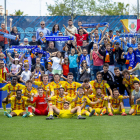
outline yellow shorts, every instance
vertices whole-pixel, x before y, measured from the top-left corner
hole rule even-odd
[[[117,108],[113,108],[113,114],[121,114],[123,112],[121,112],[119,107]]]
[[[18,116],[22,113],[27,111],[25,110],[13,110],[12,112],[16,113],[17,117]]]
[[[60,117],[58,118],[71,118],[73,115],[73,113],[71,113],[71,110],[60,110],[60,112],[58,116]]]
[[[135,106],[137,105],[131,105],[131,109],[135,109],[134,110],[136,109],[137,114],[140,114],[140,105]]]
[[[101,113],[102,108],[94,108],[96,113],[99,114]]]

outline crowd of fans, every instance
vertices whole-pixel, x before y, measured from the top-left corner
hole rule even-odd
[[[134,80],[138,80],[135,76],[139,77],[140,74],[138,69],[140,60],[140,44],[136,42],[136,38],[119,38],[120,31],[117,30],[115,36],[112,30],[106,31],[109,25],[105,26],[101,33],[98,32],[100,27],[99,24],[91,32],[87,32],[87,30],[81,27],[82,23],[80,20],[78,23],[79,28],[77,28],[73,25],[73,21],[70,19],[68,22],[68,26],[63,25],[66,31],[63,34],[59,29],[59,25],[57,24],[54,25],[51,31],[45,27],[45,22],[41,20],[40,25],[41,27],[36,30],[36,36],[32,36],[32,41],[28,43],[28,38],[24,38],[24,42],[22,44],[20,41],[20,34],[15,26],[12,28],[12,19],[10,19],[10,30],[10,34],[15,35],[19,40],[10,40],[0,35],[0,75],[4,80],[0,82],[10,83],[9,82],[12,78],[16,76],[19,83],[25,83],[30,80],[38,82],[41,82],[44,74],[48,76],[48,82],[50,83],[54,81],[54,77],[58,74],[60,75],[62,81],[67,81],[68,74],[71,73],[73,74],[73,80],[80,83],[86,83],[85,78],[88,82],[94,80],[95,83],[99,82],[100,77],[103,81],[104,80],[103,84],[107,83],[110,87],[106,86],[108,90],[106,95],[111,95],[114,88],[118,90],[121,95],[125,95],[125,89],[130,96],[134,88],[133,84]],[[11,46],[16,46],[20,45],[27,46],[34,45],[40,46],[40,50],[33,55],[31,49],[27,55],[27,53],[9,52],[7,49],[11,48]],[[47,41],[45,36],[73,36],[75,40],[61,41]],[[9,33],[5,28],[5,24],[1,22],[1,32]],[[49,55],[44,54],[43,51],[47,52]],[[90,87],[95,84],[90,83]],[[127,81],[131,81],[132,83],[127,83]],[[135,72],[131,75],[130,74],[131,72]],[[131,103],[131,95],[130,98],[130,105]],[[132,78],[132,82],[130,78],[130,77]]]

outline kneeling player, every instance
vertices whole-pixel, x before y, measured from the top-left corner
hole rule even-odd
[[[36,97],[34,97],[33,101],[30,102],[32,103],[36,103],[36,107],[30,106],[29,105],[28,110],[31,114],[28,116],[32,116],[32,111],[33,111],[35,115],[48,115],[48,104],[46,100],[46,95],[42,93],[44,93],[43,87],[39,87],[37,88],[38,90],[38,94],[40,94]]]
[[[134,89],[132,93],[131,101],[132,100],[131,102],[136,103],[133,105],[131,105],[131,110],[130,108],[129,114],[132,115],[140,114],[140,92],[139,81],[134,81],[133,83]]]
[[[77,119],[86,119],[86,118],[81,116],[81,108],[82,107],[78,106],[72,109],[70,109],[69,102],[64,102],[63,108],[65,109],[61,110],[54,106],[50,105],[49,110],[49,112],[50,116],[46,118],[46,120],[53,119],[54,119],[53,114],[53,112],[57,114],[59,118],[71,118],[76,112],[78,116]],[[84,107],[85,103],[85,101],[83,105]]]
[[[108,97],[103,95],[102,93],[101,95],[102,90],[101,92],[101,88],[97,88],[96,91],[96,96],[95,94],[89,95],[88,96],[90,100],[91,98],[91,101],[96,102],[97,100],[101,100],[99,101],[101,102],[94,105],[90,105],[89,109],[90,113],[94,108],[95,110],[95,111],[94,115],[97,116],[98,116],[99,113],[101,117],[103,115],[106,113],[106,110],[108,106],[107,107],[108,103]]]
[[[107,115],[112,116],[114,115],[112,114],[122,114],[120,115],[125,116],[128,114],[125,113],[125,109],[123,103],[123,99],[126,99],[130,97],[128,96],[124,96],[120,95],[118,89],[114,88],[113,91],[113,97],[110,96],[109,99],[108,108],[109,114]]]
[[[27,117],[28,113],[26,113],[25,103],[26,101],[30,101],[30,99],[24,96],[22,96],[22,91],[21,90],[17,90],[16,92],[16,96],[11,96],[13,97],[9,98],[8,99],[9,95],[7,96],[5,104],[6,103],[11,102],[11,106],[12,110],[10,114],[6,113],[6,116],[10,118],[12,118],[14,116],[20,116]]]

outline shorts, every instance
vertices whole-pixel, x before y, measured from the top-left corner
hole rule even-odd
[[[47,109],[43,110],[39,110],[35,108],[35,110],[34,114],[37,115],[48,115],[48,111],[49,112]]]
[[[70,110],[60,110],[60,112],[58,116],[60,118],[70,118],[75,114],[71,113],[71,110]]]
[[[102,112],[100,111],[104,108],[94,108],[96,113],[99,114]]]
[[[18,116],[22,113],[27,111],[25,110],[14,110],[11,112],[13,112]]]
[[[83,109],[81,110],[81,114],[82,114],[86,111],[87,113],[87,110]]]
[[[62,70],[57,70],[53,69],[52,72],[52,74],[54,74],[58,73],[59,75],[62,74]]]
[[[136,109],[137,114],[140,114],[140,105],[135,106],[137,105],[131,105],[131,109],[135,109],[134,110]]]
[[[120,107],[116,108],[113,108],[113,114],[121,114],[123,112],[120,111]]]

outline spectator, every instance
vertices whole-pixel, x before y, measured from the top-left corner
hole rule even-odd
[[[98,27],[100,25],[97,25],[95,29],[88,33],[85,29],[81,28],[80,30],[79,28],[79,34],[77,34],[73,32],[67,28],[65,27],[67,26],[63,25],[66,30],[74,36],[76,37],[76,40],[77,46],[82,46],[83,44],[83,40],[87,40],[88,36],[94,32]],[[86,32],[86,34],[82,34],[85,32]]]
[[[64,45],[65,47],[66,41],[55,41],[55,48],[59,49],[57,50],[61,52],[63,51],[63,49]],[[62,32],[60,32],[59,31],[58,36],[63,36]]]
[[[41,77],[44,73],[44,71],[42,71],[39,64],[38,63],[35,67],[34,72],[32,72],[32,77],[33,75],[32,81],[36,81],[41,82]]]
[[[68,57],[70,54],[70,52],[67,44],[65,44],[64,48],[63,46],[62,57],[64,58]]]
[[[12,20],[14,19],[10,18],[10,34],[16,36],[16,40],[10,40],[10,46],[15,45],[19,45],[20,37],[20,33],[18,33],[17,27],[14,26],[12,29]]]
[[[24,42],[19,45],[25,46],[29,46],[28,42],[28,38],[24,38]]]
[[[32,36],[32,41],[28,43],[30,44],[28,45],[38,45],[38,42],[36,40],[36,36]]]
[[[131,38],[131,43],[127,43],[127,41],[123,40],[125,44],[126,45],[128,46],[126,47],[132,47],[133,49],[137,48],[138,44],[137,42],[136,44],[136,39],[135,38]]]
[[[6,63],[6,61],[4,57],[6,56],[2,53],[0,53],[0,60],[3,60],[4,62],[5,65]]]
[[[79,70],[80,74],[80,82],[84,82],[82,81],[87,78],[90,79],[90,70],[89,66],[88,66],[86,61],[84,59],[81,64],[81,66]]]
[[[2,77],[6,82],[7,77],[9,76],[9,72],[7,68],[5,67],[4,62],[3,60],[0,60],[0,77]]]
[[[40,22],[41,27],[37,29],[36,34],[36,40],[40,39],[39,38],[39,33],[42,32],[43,32],[43,36],[44,35],[43,37],[48,36],[50,35],[50,30],[46,28],[45,27],[45,22],[43,21]]]
[[[75,43],[73,40],[68,40],[68,42],[66,43],[68,47],[68,49],[70,52],[72,48],[76,48],[74,47]]]
[[[82,61],[85,60],[86,61],[88,66],[90,66],[90,56],[87,51],[87,49],[83,49],[83,53],[79,56],[79,62],[80,60],[79,65],[81,65]]]
[[[121,55],[123,51],[122,43],[121,45],[121,49],[120,47],[120,43],[118,42],[116,42],[115,47],[114,53],[115,55],[115,66],[120,68],[118,69],[121,71],[123,71],[125,68],[126,70],[125,59],[121,59]]]
[[[103,68],[103,56],[101,55],[100,54],[98,50],[98,48],[97,43],[94,43],[93,47],[93,51],[91,51],[90,56],[90,60],[93,60],[93,68],[94,78],[96,78],[96,74],[97,72],[102,70]]]
[[[128,52],[124,53],[124,51],[121,56],[121,59],[126,59],[125,65],[126,63],[126,68],[129,70],[133,69],[135,66],[135,55],[133,51],[133,49],[134,48],[130,47],[128,48]]]
[[[45,52],[48,46],[48,42],[44,36],[44,33],[42,32],[39,33],[38,45],[41,45],[41,47]]]
[[[66,30],[65,31],[65,36],[74,36],[73,34],[75,34],[79,33],[77,32],[77,28],[73,25],[73,21],[70,19],[69,18],[68,25],[67,29],[68,29],[73,33],[72,35],[71,33]],[[74,37],[74,41],[76,42],[76,38]]]
[[[113,31],[111,30],[109,30],[109,35],[108,36],[111,40],[111,42],[114,42],[114,40],[116,36],[117,35],[113,35]]]
[[[104,63],[108,63],[109,65],[109,69],[113,74],[114,72],[114,56],[113,55],[114,53],[111,48],[110,44],[109,42],[106,46],[106,50],[101,50],[102,45],[101,47],[100,45],[99,52],[104,58],[103,61],[104,59]]]
[[[50,64],[48,64],[47,69],[47,71],[45,71],[45,74],[49,75],[48,76],[48,81],[50,82],[54,81],[53,80],[52,67],[52,65]]]
[[[69,60],[67,56],[65,59],[64,57],[64,63],[62,65],[63,71],[63,75],[66,79],[67,78],[69,71]]]
[[[62,74],[62,67],[63,57],[61,56],[61,52],[58,51],[56,55],[56,57],[52,57],[51,59],[51,55],[50,53],[50,58],[49,59],[53,61],[52,67],[53,71],[52,69],[52,74],[54,74],[58,73],[59,75]]]
[[[77,60],[78,56],[80,56],[82,52],[79,51],[76,47],[76,45],[74,50],[73,48],[72,50],[71,48],[71,53],[68,58],[69,58],[69,71],[73,73],[75,80],[76,82],[77,80],[77,66],[78,68]],[[76,49],[78,53],[79,54],[75,54],[75,50]]]
[[[91,50],[93,47],[93,43],[95,42],[92,41],[88,44],[87,40],[83,40],[83,46],[81,46],[82,52],[84,48],[85,49],[89,52],[88,53],[89,55]]]
[[[17,76],[19,75],[21,68],[19,64],[19,59],[17,58],[15,58],[11,67],[10,77]]]
[[[81,28],[82,22],[80,21],[78,21],[78,29],[77,30],[79,35],[79,29]],[[85,32],[82,34],[87,34]],[[87,41],[88,41],[88,40],[87,39]]]
[[[4,51],[9,48],[8,41],[8,39],[0,35],[0,46],[2,46],[3,50]],[[6,30],[5,25],[4,23],[1,23],[1,28],[3,29],[0,29],[0,32],[3,32],[9,34],[8,30]]]
[[[54,47],[54,43],[55,42],[51,41],[49,43],[49,47],[45,50],[51,54],[51,56],[56,56],[56,54],[58,50],[58,49]]]
[[[55,24],[52,29],[52,33],[51,31],[50,36],[58,36],[59,32],[60,32],[59,29],[59,25],[57,24]]]
[[[35,69],[36,65],[39,65],[42,72],[43,71],[44,72],[45,71],[44,67],[40,64],[40,58],[36,58],[36,64],[35,64],[31,67],[31,71],[32,73]]]
[[[32,74],[30,70],[29,69],[29,64],[27,63],[24,64],[24,68],[25,70],[21,73],[20,77],[20,81],[23,83],[26,83],[26,81],[31,79]]]

